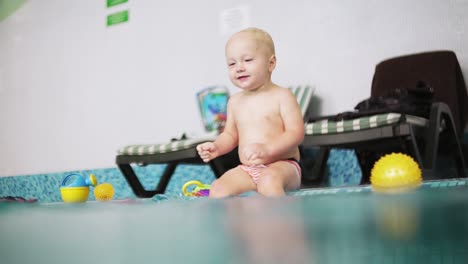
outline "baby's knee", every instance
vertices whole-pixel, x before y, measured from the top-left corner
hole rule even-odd
[[[284,189],[284,187],[280,177],[275,177],[274,173],[269,172],[271,173],[266,173],[262,175],[257,183],[257,191],[261,194],[269,197],[282,196],[285,194]]]
[[[224,184],[218,180],[215,180],[211,185],[210,189],[210,193],[209,197],[214,198],[221,198],[226,197],[230,195],[227,188],[226,188],[225,184]]]

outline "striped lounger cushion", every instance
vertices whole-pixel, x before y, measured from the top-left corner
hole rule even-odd
[[[357,131],[371,128],[380,127],[397,123],[401,117],[401,113],[384,113],[386,114],[381,114],[347,120],[337,121],[322,120],[312,123],[306,124],[305,131],[306,135],[317,135],[332,134]],[[428,120],[424,118],[408,115],[406,115],[406,119],[409,123],[422,126],[426,126],[428,124]]]
[[[155,144],[133,145],[129,145],[122,148],[118,150],[118,155],[150,155],[160,153],[165,153],[174,151],[178,151],[192,148],[199,144],[203,142],[209,141],[213,141],[217,138],[217,133],[212,133],[204,136],[182,140],[175,141],[161,144]]]

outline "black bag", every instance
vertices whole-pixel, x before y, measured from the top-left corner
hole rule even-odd
[[[428,118],[430,113],[431,106],[433,102],[434,90],[432,87],[421,81],[420,80],[414,88],[397,88],[391,91],[386,96],[371,97],[358,103],[355,107],[360,116],[363,116],[373,114],[389,112],[393,112],[406,114]]]
[[[319,117],[314,117],[309,119],[309,122],[314,122],[325,119],[332,121],[339,121],[353,119],[361,117],[391,112],[406,114],[428,118],[430,114],[431,105],[433,104],[434,91],[433,87],[429,86],[425,82],[419,81],[414,88],[396,88],[390,91],[387,95],[383,96],[371,97],[360,102],[355,106],[354,111],[347,111],[334,115]]]

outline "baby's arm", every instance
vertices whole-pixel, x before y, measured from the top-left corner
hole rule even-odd
[[[234,118],[234,114],[231,110],[232,106],[231,100],[229,100],[227,110],[227,117],[226,124],[224,130],[217,138],[214,142],[206,142],[198,145],[197,148],[198,153],[204,162],[208,162],[211,160],[227,153],[234,149],[238,143],[238,137],[237,130],[235,126]]]
[[[217,138],[214,142],[207,142],[197,145],[197,152],[204,162],[208,162],[213,159],[225,154],[234,149],[237,144],[233,137],[228,133],[223,131]]]
[[[270,155],[274,157],[282,157],[285,153],[290,152],[292,148],[297,146],[301,144],[304,138],[304,123],[301,111],[296,98],[289,89],[285,89],[280,92],[284,93],[280,95],[280,114],[282,118],[284,126],[284,132],[279,135],[275,140],[268,145]]]

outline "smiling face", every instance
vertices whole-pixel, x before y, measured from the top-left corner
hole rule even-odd
[[[236,86],[244,90],[255,90],[271,82],[271,74],[276,64],[276,58],[274,54],[274,50],[273,43],[268,34],[262,31],[254,30],[246,30],[235,34],[235,35],[230,38],[226,45],[226,58],[230,80]]]

